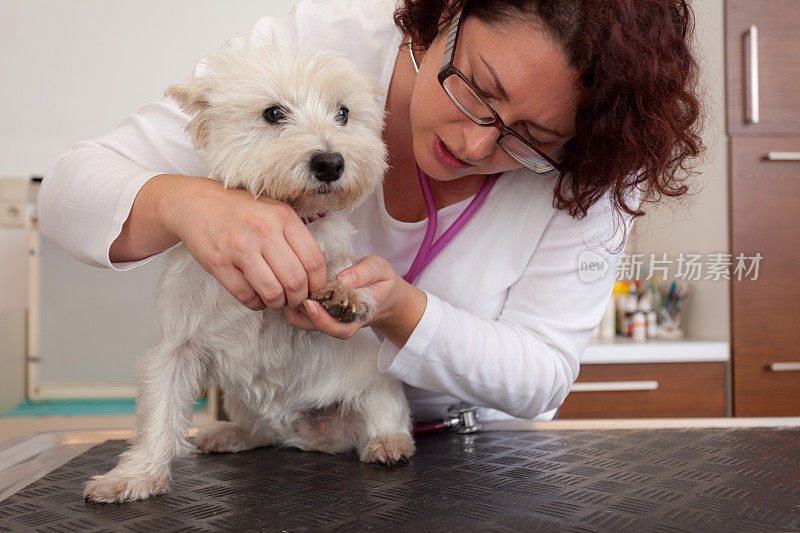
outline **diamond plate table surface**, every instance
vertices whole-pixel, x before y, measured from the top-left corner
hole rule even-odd
[[[392,531],[620,531],[800,531],[800,428],[752,429],[584,430],[544,431],[492,431],[466,436],[450,433],[417,437],[418,451],[409,464],[394,469],[360,463],[355,454],[330,455],[287,449],[264,448],[240,453],[191,456],[175,461],[170,493],[141,502],[106,505],[85,503],[81,498],[82,484],[89,476],[109,470],[126,444],[115,439],[96,446],[0,503],[0,530],[49,532],[126,530],[135,531],[358,531],[369,530]]]

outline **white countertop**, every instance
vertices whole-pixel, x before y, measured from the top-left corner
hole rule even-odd
[[[629,338],[619,337],[613,340],[593,339],[589,342],[582,360],[582,364],[619,363],[654,363],[677,362],[727,362],[730,358],[730,349],[728,341],[716,341],[691,339],[671,340],[648,340],[644,342],[634,342]]]

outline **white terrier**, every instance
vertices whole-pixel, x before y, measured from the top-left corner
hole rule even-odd
[[[231,421],[215,423],[200,430],[194,442],[204,452],[233,452],[269,445],[284,445],[333,453],[359,449],[361,461],[396,464],[414,453],[409,410],[400,382],[378,371],[374,350],[367,350],[358,335],[346,341],[288,327],[280,310],[250,311],[232,296],[180,245],[169,251],[160,284],[156,311],[161,341],[142,359],[136,433],[114,469],[85,483],[84,497],[97,502],[120,502],[144,499],[167,490],[171,459],[195,450],[185,435],[195,395],[210,376],[225,393],[225,409]],[[321,247],[327,262],[328,284],[312,296],[341,321],[368,320],[376,305],[369,288],[353,289],[335,280],[339,272],[355,263],[351,241],[354,229],[337,210],[354,207],[373,191],[386,170],[386,150],[381,140],[383,115],[377,86],[359,73],[350,61],[328,54],[287,54],[272,46],[228,50],[207,59],[207,71],[186,84],[170,86],[167,91],[192,118],[186,129],[196,148],[204,152],[212,179],[287,203],[303,218],[317,218],[307,226]]]

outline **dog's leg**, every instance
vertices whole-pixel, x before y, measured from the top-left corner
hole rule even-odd
[[[95,476],[84,485],[84,497],[95,502],[124,502],[144,499],[167,490],[170,473],[170,462],[174,458],[192,451],[194,447],[186,440],[185,431],[191,420],[193,400],[198,391],[199,382],[204,373],[202,357],[197,347],[187,341],[177,346],[161,344],[146,355],[142,362],[139,396],[137,402],[137,427],[130,449],[122,454],[116,467],[104,475]]]
[[[234,453],[272,444],[270,440],[249,429],[244,428],[235,422],[214,422],[200,429],[194,439],[199,450],[205,453],[223,453],[227,452]]]
[[[358,408],[364,418],[365,432],[359,447],[361,462],[375,462],[391,465],[406,461],[416,451],[410,430],[411,426],[409,409],[400,382],[392,382],[386,381],[366,392]]]
[[[329,453],[340,453],[350,451],[356,446],[359,440],[358,436],[363,433],[363,422],[358,412],[338,404],[333,404],[326,407],[301,411],[291,426],[295,434],[286,443],[304,450],[311,450]]]
[[[200,429],[194,439],[199,450],[205,453],[221,453],[228,452],[233,453],[278,443],[273,431],[265,428],[262,420],[246,405],[230,394],[224,394],[224,410],[232,421],[226,422],[215,422]]]

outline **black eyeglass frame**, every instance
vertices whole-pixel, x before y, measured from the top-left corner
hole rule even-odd
[[[468,79],[453,63],[460,26],[462,12],[458,12],[454,17],[450,25],[443,55],[442,66],[437,76],[439,83],[457,107],[473,122],[481,126],[495,126],[502,132],[496,141],[504,151],[518,162],[533,172],[542,175],[550,175],[561,171],[559,164],[542,151],[531,144],[519,134],[506,126],[497,112],[480,96],[479,92]],[[473,117],[451,93],[444,84],[445,80],[454,74],[464,82],[474,95],[493,115],[493,120],[489,122],[482,122]],[[506,135],[514,137],[542,158],[553,169],[542,172],[531,168],[523,161],[503,146],[501,142]]]

